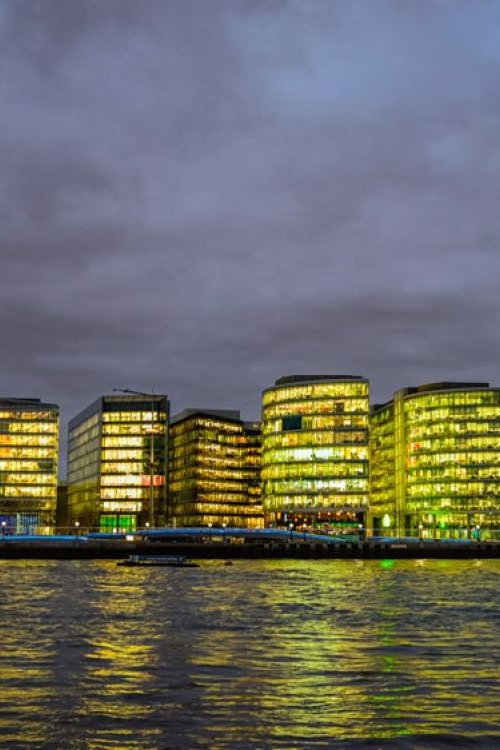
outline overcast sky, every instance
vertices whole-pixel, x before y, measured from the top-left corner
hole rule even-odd
[[[373,400],[386,400],[397,387],[442,379],[484,379],[500,386],[500,0],[49,0],[0,0],[0,300],[1,322],[0,395],[33,396],[61,404],[63,421],[115,386],[169,393],[175,412],[187,407],[241,408],[246,419],[259,416],[261,390],[286,373],[353,373],[371,378]]]

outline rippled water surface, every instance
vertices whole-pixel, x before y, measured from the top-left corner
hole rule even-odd
[[[0,561],[0,748],[83,750],[154,750],[322,748],[500,748],[500,620],[498,608],[500,561],[334,561],[244,561],[226,567],[220,562],[202,562],[200,569],[127,569],[107,561]]]

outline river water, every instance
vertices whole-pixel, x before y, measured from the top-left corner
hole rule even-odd
[[[326,748],[400,749],[500,748],[500,624],[499,605],[500,561],[236,561],[232,566],[206,560],[199,569],[121,568],[111,561],[0,561],[0,747],[57,750],[258,750]]]

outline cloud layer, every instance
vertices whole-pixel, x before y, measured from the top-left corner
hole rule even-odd
[[[500,3],[487,1],[389,0],[316,0],[218,0],[208,3],[120,0],[3,0],[0,4],[0,72],[1,343],[0,393],[34,396],[61,403],[65,419],[114,386],[168,391],[175,410],[193,406],[240,408],[248,419],[259,414],[260,392],[282,374],[293,372],[350,372],[371,377],[374,400],[387,399],[396,387],[440,379],[485,379],[499,386],[500,146]]]

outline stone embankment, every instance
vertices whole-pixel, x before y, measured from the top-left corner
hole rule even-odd
[[[39,537],[35,540],[16,541],[0,539],[0,560],[15,559],[122,559],[131,554],[180,555],[195,559],[359,559],[423,559],[427,558],[456,559],[500,558],[500,542],[476,542],[472,543],[407,540],[353,542],[340,544],[329,544],[324,542],[298,541],[252,541],[248,542],[224,540],[188,542],[112,539],[98,540],[79,537],[61,540],[47,540]]]

